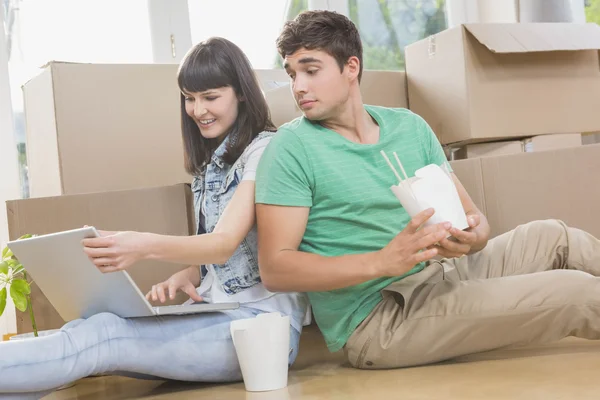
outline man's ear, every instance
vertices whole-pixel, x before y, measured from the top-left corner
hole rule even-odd
[[[349,78],[354,79],[358,79],[358,76],[360,72],[360,62],[358,58],[359,57],[353,56],[348,59],[346,66],[348,69],[348,74]]]

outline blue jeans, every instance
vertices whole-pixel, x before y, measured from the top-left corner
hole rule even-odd
[[[39,398],[55,388],[84,377],[97,374],[112,374],[154,379],[165,379],[196,382],[223,382],[240,381],[242,376],[230,333],[230,321],[254,317],[263,311],[242,307],[238,310],[181,316],[170,316],[124,319],[109,313],[101,313],[87,319],[76,320],[66,324],[59,332],[43,337],[5,342],[0,343],[0,399],[17,398]],[[291,326],[290,346],[292,350],[289,359],[290,366],[297,356],[300,333]]]

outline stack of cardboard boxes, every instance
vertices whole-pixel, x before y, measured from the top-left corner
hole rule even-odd
[[[507,231],[522,223],[537,219],[556,218],[600,236],[600,221],[593,209],[600,202],[600,193],[591,181],[600,164],[600,146],[582,146],[581,134],[573,133],[600,131],[600,70],[599,65],[600,27],[595,24],[468,24],[451,29],[406,47],[409,108],[429,122],[443,145],[451,150],[447,153],[450,159],[465,159],[451,163],[455,171],[490,222],[493,236]]]
[[[184,169],[180,123],[179,94],[175,77],[177,65],[99,65],[50,62],[41,73],[23,86],[26,117],[28,169],[31,199],[7,201],[9,236],[12,241],[24,234],[44,234],[78,228],[86,224],[107,230],[137,230],[173,235],[187,235],[195,233],[189,184],[191,178]],[[154,261],[143,261],[131,269],[131,276],[144,293],[155,283],[165,280],[183,266]],[[65,323],[34,283],[32,287],[32,302],[39,330],[59,328]],[[32,330],[28,314],[17,313],[17,333],[28,332]],[[185,297],[180,296],[170,303],[183,302]]]
[[[406,54],[410,108],[428,121],[444,145],[449,147],[450,159],[462,159],[581,146],[581,133],[600,130],[597,113],[600,102],[600,71],[598,67],[598,50],[600,46],[600,26],[593,24],[469,24],[448,30],[407,47]]]

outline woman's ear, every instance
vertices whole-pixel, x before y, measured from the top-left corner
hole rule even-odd
[[[241,102],[245,102],[246,100],[247,99],[243,96],[236,96],[238,97],[238,101]]]

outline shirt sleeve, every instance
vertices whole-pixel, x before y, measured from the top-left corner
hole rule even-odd
[[[265,149],[270,141],[271,138],[266,138],[256,142],[249,148],[247,153],[241,180],[244,181],[255,181],[258,165],[261,158]]]
[[[259,164],[256,179],[256,203],[286,206],[311,207],[313,203],[313,174],[308,154],[302,142],[294,132],[283,129],[275,135],[265,150]]]

